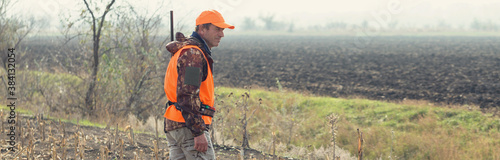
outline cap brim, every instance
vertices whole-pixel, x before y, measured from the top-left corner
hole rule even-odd
[[[221,28],[226,28],[232,29],[236,28],[232,25],[230,25],[224,22],[219,22],[221,23],[211,23],[214,25]]]

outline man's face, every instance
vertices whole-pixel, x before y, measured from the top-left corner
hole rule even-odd
[[[211,24],[208,28],[201,28],[198,33],[199,33],[202,38],[206,41],[207,45],[209,48],[216,47],[218,46],[222,38],[223,36],[224,38],[224,34],[223,32],[224,28],[220,28],[216,26]]]

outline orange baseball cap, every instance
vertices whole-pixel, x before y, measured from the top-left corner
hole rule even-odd
[[[222,28],[226,28],[232,29],[236,28],[232,25],[225,23],[225,21],[222,16],[218,11],[214,10],[206,10],[201,13],[196,20],[196,25],[206,24],[207,23],[211,23],[216,26]]]

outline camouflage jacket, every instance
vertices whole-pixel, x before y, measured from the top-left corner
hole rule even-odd
[[[207,78],[208,72],[208,67],[212,67],[213,61],[210,54],[211,53],[205,43],[195,31],[192,36],[186,39],[183,34],[178,32],[176,35],[176,41],[171,42],[166,45],[167,50],[171,53],[172,56],[181,48],[187,45],[193,45],[197,46],[203,50],[203,52],[193,48],[191,49],[186,49],[180,52],[177,65],[178,74],[177,85],[177,103],[184,108],[182,112],[182,115],[186,123],[177,122],[165,119],[164,125],[165,132],[171,131],[179,128],[186,127],[191,130],[191,131],[195,137],[203,134],[203,131],[208,130],[209,126],[205,124],[199,111],[201,104],[199,97],[199,87],[194,85],[185,84],[184,82],[186,67],[194,67],[201,68],[202,72],[200,72],[201,81],[203,81]],[[202,54],[204,54],[207,58],[206,60]]]

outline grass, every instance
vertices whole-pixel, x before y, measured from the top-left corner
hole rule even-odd
[[[61,120],[61,122],[66,122],[76,124],[78,123],[79,124],[82,126],[89,126],[94,127],[105,128],[106,126],[105,124],[96,122],[92,122],[89,120],[81,119],[83,120],[73,119],[66,119],[52,116],[48,115],[44,115],[46,119],[58,121],[59,120]],[[36,114],[33,111],[24,109],[19,107],[16,107],[15,111],[17,115],[22,114],[26,115],[30,115],[32,116]],[[7,114],[10,110],[10,108],[4,105],[0,105],[0,109],[2,110]]]
[[[16,106],[15,110],[16,114],[26,114],[31,115],[34,113],[30,110],[26,110],[28,109],[21,108],[18,106]],[[6,114],[10,114],[8,113],[12,110],[10,108],[5,105],[1,104],[0,105],[0,110],[1,110]]]
[[[35,71],[28,71],[21,70],[18,74],[23,76],[30,77],[40,77],[37,79],[40,85],[44,86],[51,85],[57,85],[55,86],[63,85],[67,85],[76,86],[83,82],[83,80],[74,75],[62,73],[57,73],[57,74],[45,72]]]
[[[303,146],[312,145],[317,148],[330,145],[331,138],[326,117],[333,113],[340,115],[337,143],[340,147],[349,150],[353,156],[357,152],[356,133],[357,128],[364,132],[365,142],[364,156],[369,159],[381,158],[386,160],[390,154],[391,142],[391,131],[395,132],[393,156],[405,159],[500,159],[500,118],[475,110],[471,111],[465,109],[441,107],[425,103],[393,103],[362,99],[345,99],[326,97],[319,97],[304,95],[294,92],[275,92],[260,90],[250,90],[253,97],[252,108],[257,110],[253,119],[249,121],[251,139],[255,143],[271,137],[265,133],[276,132],[281,142],[286,141],[288,136],[292,136],[292,145]],[[231,94],[240,95],[248,90],[220,87],[216,91],[221,97],[217,100],[231,101],[226,95]],[[292,116],[297,125],[291,135],[287,133],[289,129],[287,125]],[[226,114],[227,118],[237,120],[238,116]],[[256,100],[261,98],[263,105],[258,106]],[[294,106],[297,111],[293,116],[290,111]],[[226,128],[225,132],[235,132],[233,128]],[[223,105],[218,108],[224,107],[233,108]]]
[[[217,140],[217,144],[223,139],[231,141],[233,145],[241,145],[241,125],[242,111],[240,106],[244,103],[241,97],[245,92],[250,92],[250,97],[248,101],[250,113],[255,109],[254,115],[248,118],[248,130],[250,137],[250,146],[255,149],[270,153],[273,132],[276,136],[276,143],[283,145],[276,148],[279,155],[300,157],[303,152],[293,154],[294,147],[308,148],[310,152],[316,148],[321,148],[331,146],[331,135],[328,123],[327,116],[334,113],[340,116],[336,138],[338,146],[349,151],[352,155],[356,155],[357,147],[357,140],[356,129],[359,128],[364,134],[364,157],[368,159],[387,159],[393,146],[392,157],[398,159],[500,159],[500,118],[474,110],[437,106],[424,102],[409,101],[398,103],[385,102],[363,99],[346,99],[314,96],[297,92],[280,90],[276,91],[268,91],[260,89],[244,89],[221,87],[216,88],[217,99],[216,103],[217,113],[214,122],[215,132],[224,133],[224,137]],[[26,77],[35,78],[39,85],[52,88],[55,92],[61,87],[77,86],[82,83],[81,79],[65,74],[56,74],[33,71],[24,71],[19,73]],[[43,106],[22,107],[18,106],[15,112],[31,115],[39,111],[35,110]],[[83,120],[79,121],[80,125],[104,128],[104,124],[95,120]],[[48,117],[76,124],[76,119],[66,119],[62,117]],[[222,122],[216,121],[222,117],[224,118],[224,127],[217,126]],[[10,110],[4,105],[0,105],[4,112]],[[35,91],[33,92],[35,99],[41,95]],[[26,102],[25,105],[36,104],[40,102]],[[134,128],[134,132],[140,133],[140,129]],[[394,140],[391,137],[394,130]]]

